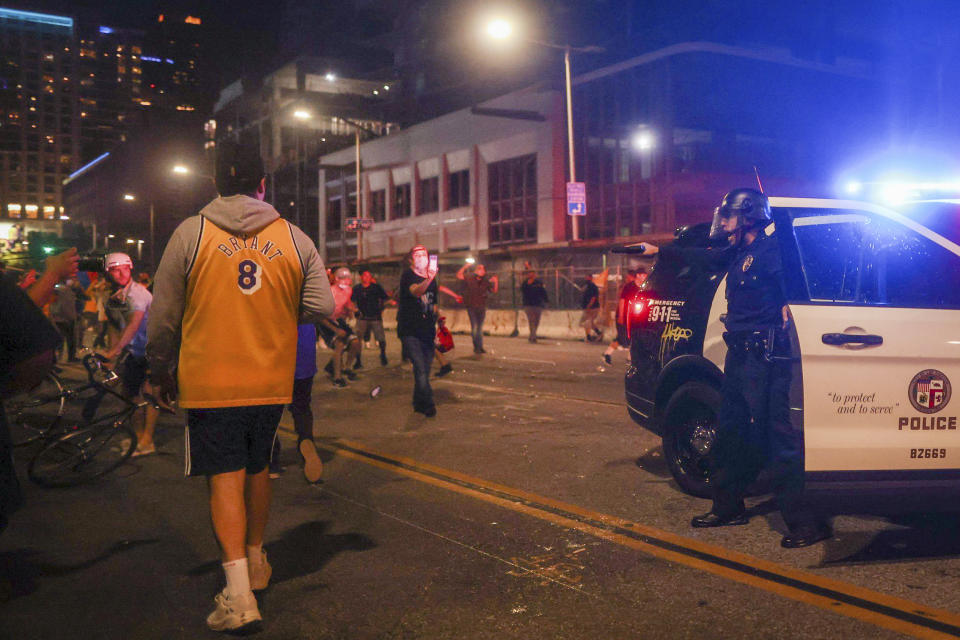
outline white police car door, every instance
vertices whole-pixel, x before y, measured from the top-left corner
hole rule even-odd
[[[785,217],[777,216],[791,311],[799,344],[802,369],[805,460],[806,472],[909,472],[960,468],[960,398],[953,398],[953,384],[960,381],[960,247],[896,212],[863,203],[775,198],[773,204],[791,223],[790,233],[780,233]]]

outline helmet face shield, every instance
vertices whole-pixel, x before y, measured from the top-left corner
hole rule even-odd
[[[709,240],[720,240],[728,238],[731,234],[742,226],[742,217],[735,212],[717,207],[715,209],[709,235]]]

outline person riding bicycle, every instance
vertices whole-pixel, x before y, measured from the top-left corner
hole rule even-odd
[[[109,367],[115,369],[121,378],[126,395],[135,401],[141,401],[141,388],[147,376],[147,362],[145,350],[147,339],[146,331],[149,312],[154,296],[144,287],[132,278],[133,261],[128,254],[117,252],[106,255],[105,265],[110,293],[104,305],[111,338],[111,347],[104,355],[109,362]],[[149,404],[143,414],[139,414],[135,422],[138,442],[134,457],[155,453],[153,435],[159,410]]]

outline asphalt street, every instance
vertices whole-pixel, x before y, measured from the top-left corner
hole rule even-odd
[[[392,365],[380,368],[375,351],[366,351],[360,379],[337,391],[321,373],[315,384],[316,435],[326,464],[323,484],[307,485],[300,470],[288,413],[281,430],[286,473],[277,480],[266,546],[275,574],[270,588],[260,596],[264,638],[837,638],[954,637],[960,635],[960,611],[955,594],[960,573],[960,544],[956,517],[926,512],[895,517],[845,515],[834,518],[835,539],[807,549],[788,551],[778,545],[784,526],[768,495],[751,498],[749,526],[693,531],[689,518],[710,508],[708,502],[681,494],[666,470],[658,439],[630,422],[622,402],[626,351],[615,354],[612,368],[601,364],[599,345],[547,340],[533,346],[522,338],[487,338],[488,355],[471,355],[468,336],[457,336],[453,374],[434,382],[439,415],[428,419],[411,410],[412,374],[399,361],[396,339],[390,334]],[[0,538],[0,638],[215,638],[203,623],[223,577],[209,524],[204,480],[183,478],[183,419],[164,416],[157,437],[161,454],[129,461],[102,481],[70,489],[42,490],[24,481],[27,503]],[[31,451],[17,450],[21,472]]]

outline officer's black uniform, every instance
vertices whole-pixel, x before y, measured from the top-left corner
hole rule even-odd
[[[771,474],[782,515],[791,532],[782,541],[783,546],[805,546],[826,537],[827,531],[803,498],[804,469],[802,436],[791,424],[789,406],[791,372],[789,335],[783,329],[782,307],[786,304],[779,249],[776,238],[760,230],[753,243],[719,249],[680,249],[667,246],[660,250],[662,259],[679,254],[714,270],[726,269],[727,309],[724,338],[728,346],[726,358],[712,474],[713,506],[710,513],[694,518],[691,524],[697,528],[747,523],[743,501],[746,491],[766,462]],[[757,192],[751,192],[766,205],[766,198]]]

